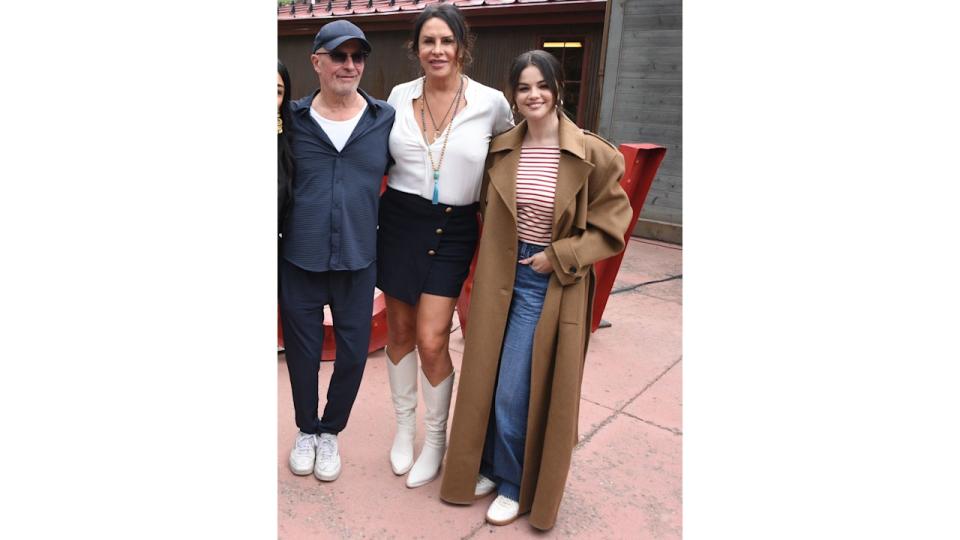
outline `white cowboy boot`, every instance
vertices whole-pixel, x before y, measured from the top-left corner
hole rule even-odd
[[[414,449],[414,442],[416,429],[417,382],[418,364],[416,351],[415,349],[403,357],[395,366],[388,355],[386,359],[391,396],[397,419],[397,431],[390,452],[390,461],[393,474],[402,475],[408,472],[413,465]]]
[[[421,370],[421,382],[425,406],[425,438],[423,447],[420,454],[407,477],[406,485],[409,489],[425,485],[437,477],[446,447],[446,427],[454,379],[454,371],[435,387],[431,385]]]

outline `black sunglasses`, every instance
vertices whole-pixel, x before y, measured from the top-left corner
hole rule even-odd
[[[327,54],[333,62],[339,64],[345,63],[348,56],[351,58],[354,64],[363,64],[370,53],[362,51],[350,54],[339,51],[331,51],[329,52],[317,52],[316,54]]]

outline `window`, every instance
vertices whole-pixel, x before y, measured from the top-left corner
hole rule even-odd
[[[585,37],[574,37],[564,36],[562,37],[546,37],[541,40],[541,48],[550,53],[558,59],[562,67],[565,81],[565,91],[562,97],[564,110],[570,117],[579,123],[583,120],[579,118],[585,55]]]

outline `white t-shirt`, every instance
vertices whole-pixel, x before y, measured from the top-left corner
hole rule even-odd
[[[440,164],[439,185],[439,203],[460,206],[477,202],[490,139],[514,125],[510,107],[502,92],[467,78],[465,90],[466,105],[455,116],[443,160]],[[387,102],[396,109],[396,117],[389,139],[390,152],[396,163],[389,170],[388,186],[402,192],[419,195],[428,200],[432,199],[434,181],[432,168],[419,120],[419,110],[414,111],[413,100],[422,95],[423,77],[393,87]],[[434,163],[439,161],[445,132],[431,146]]]
[[[311,117],[318,123],[334,145],[338,152],[342,150],[353,131],[361,118],[367,107],[365,99],[362,108],[356,116],[347,120],[341,121],[335,121],[324,118],[315,110],[311,106],[310,111]]]

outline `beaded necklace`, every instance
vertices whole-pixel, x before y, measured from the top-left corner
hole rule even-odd
[[[439,173],[445,153],[448,140],[453,128],[453,121],[459,109],[459,103],[463,88],[465,77],[461,76],[460,84],[454,99],[454,103],[453,116],[451,116],[450,123],[445,131],[444,139],[438,161],[435,163],[429,143],[427,145],[427,150],[433,172],[434,185],[432,197],[432,205],[439,205]],[[426,93],[425,87],[426,79],[424,79],[423,97],[420,110],[421,121],[425,142],[427,141],[427,132],[425,120],[425,113]],[[436,134],[436,124],[434,126]]]

